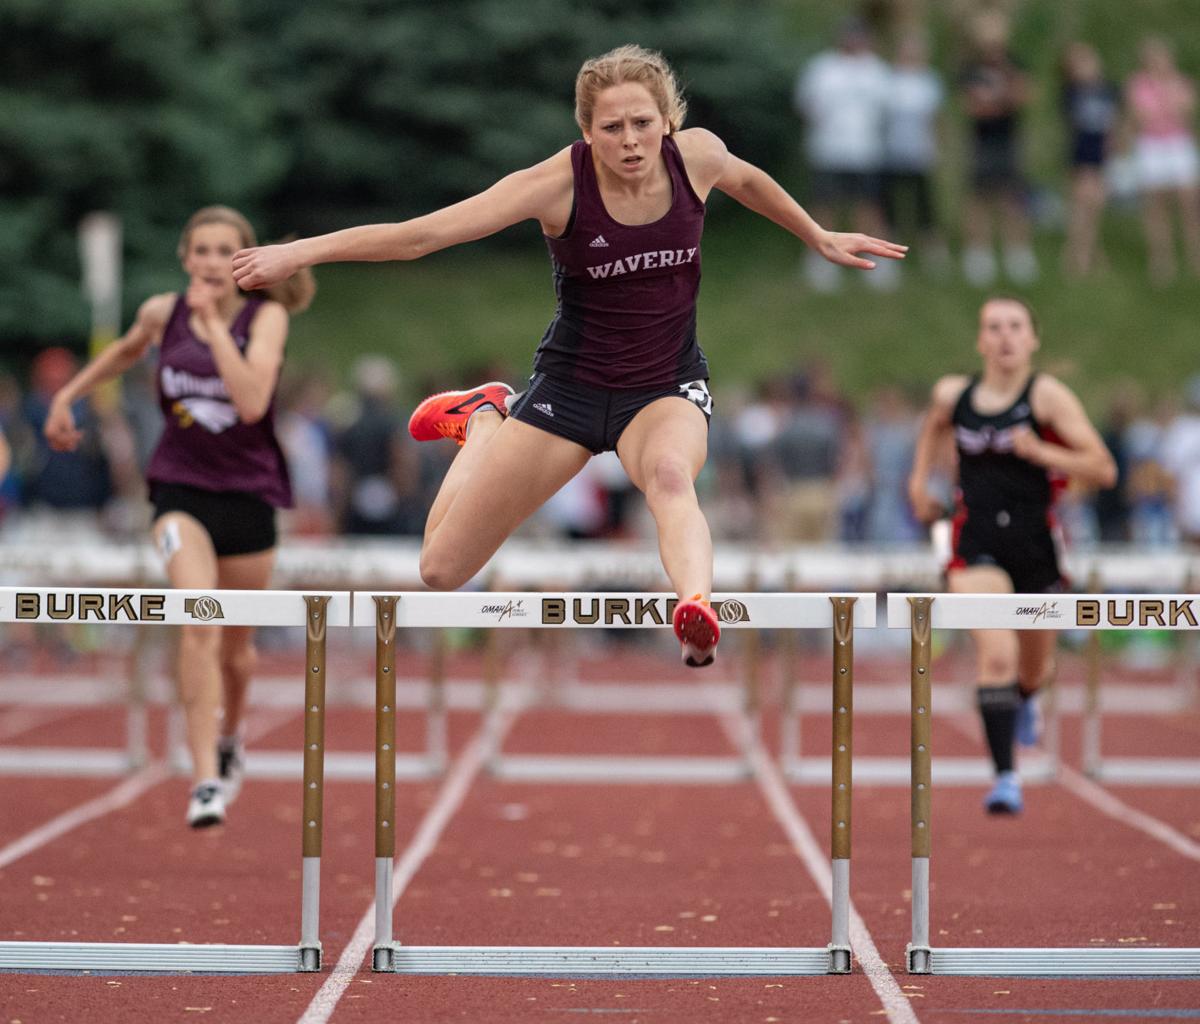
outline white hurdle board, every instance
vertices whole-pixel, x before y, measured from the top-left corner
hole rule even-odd
[[[740,975],[818,975],[850,972],[849,917],[849,829],[833,835],[832,941],[824,948],[780,947],[550,947],[412,946],[392,941],[393,912],[394,790],[386,775],[377,775],[375,970],[394,973],[589,977],[606,976],[674,977]],[[385,656],[392,659],[395,628],[670,628],[675,595],[657,593],[509,592],[441,593],[355,593],[354,626],[375,628]],[[717,593],[711,601],[724,629],[829,629],[835,646],[834,672],[849,685],[848,660],[840,670],[836,658],[852,656],[853,629],[875,624],[875,594]],[[541,783],[558,779],[612,783],[624,781],[714,781],[730,769],[743,779],[752,773],[744,758],[714,768],[713,759],[653,759],[653,764],[629,767],[638,758],[563,758],[539,761],[533,758],[505,759],[519,766],[500,775]],[[394,738],[394,726],[381,727],[376,719],[383,752]],[[842,794],[833,800],[844,799],[849,815],[849,764]],[[380,772],[388,772],[393,754],[383,753]],[[383,689],[383,712],[393,698]],[[840,598],[854,599],[852,604],[835,603]],[[849,715],[840,721],[848,729]]]
[[[326,629],[351,625],[352,604],[349,592],[317,592],[139,589],[105,589],[85,587],[0,587],[0,622],[74,623],[87,622],[164,625],[309,627],[309,598],[324,599],[324,628],[310,634],[319,663],[305,668],[305,676],[323,665]],[[304,854],[302,860],[300,943],[293,945],[15,941],[0,941],[0,971],[76,972],[103,971],[119,972],[287,973],[320,969],[319,913],[320,857]],[[305,843],[315,840],[319,854],[319,822],[314,822],[314,832],[305,834]],[[314,746],[313,757],[321,764],[324,744]],[[323,718],[323,707],[316,705],[305,710]],[[323,613],[313,609],[314,624],[319,624]],[[319,776],[310,784],[319,798]]]
[[[912,938],[905,952],[909,973],[993,976],[1200,976],[1200,948],[1033,947],[991,948],[934,948],[930,946],[930,801],[933,778],[930,772],[930,752],[925,745],[932,716],[928,664],[932,629],[1200,629],[1200,596],[1183,594],[1112,595],[940,594],[888,594],[887,627],[913,631],[913,779]],[[927,608],[929,622],[921,621]]]

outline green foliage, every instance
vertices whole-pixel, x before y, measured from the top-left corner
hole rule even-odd
[[[233,7],[174,0],[67,0],[51,5],[20,0],[0,7],[0,223],[0,334],[7,350],[54,341],[80,344],[88,329],[88,313],[78,285],[80,273],[75,240],[76,224],[91,209],[112,210],[122,218],[125,234],[127,310],[155,287],[178,285],[178,273],[169,273],[179,227],[194,208],[215,202],[252,207],[283,171],[281,148],[263,135],[267,102],[249,83],[241,62],[227,40],[234,36]]]

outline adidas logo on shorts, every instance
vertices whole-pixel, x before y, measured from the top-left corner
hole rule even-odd
[[[602,235],[596,237],[593,241],[589,243],[589,247],[597,248],[602,247],[608,247],[608,244]]]
[[[547,403],[533,403],[533,408],[538,411],[551,418],[554,417],[551,404]]]

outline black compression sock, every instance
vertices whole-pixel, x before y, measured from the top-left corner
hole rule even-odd
[[[998,686],[978,686],[977,698],[988,745],[997,773],[1013,771],[1014,765],[1013,746],[1016,720],[1020,698],[1017,683]]]

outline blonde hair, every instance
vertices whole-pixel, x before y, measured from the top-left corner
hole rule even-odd
[[[652,95],[672,134],[682,128],[686,114],[687,105],[675,74],[660,52],[648,50],[636,44],[627,44],[584,62],[577,75],[575,89],[575,118],[582,131],[590,131],[596,97],[604,89],[628,82],[635,82],[644,86]]]
[[[233,208],[217,205],[197,210],[186,223],[181,234],[177,252],[181,261],[186,257],[192,232],[198,227],[208,224],[225,224],[237,230],[242,248],[250,248],[258,244],[253,228],[245,216]],[[279,302],[290,313],[298,313],[308,308],[316,291],[315,278],[309,268],[302,268],[290,277],[262,291],[267,298]]]

